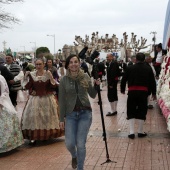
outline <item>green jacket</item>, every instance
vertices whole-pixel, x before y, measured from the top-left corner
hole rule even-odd
[[[78,88],[78,92],[76,92],[75,84],[75,80],[74,80],[67,76],[65,76],[60,80],[59,89],[59,99],[60,121],[63,122],[64,122],[64,117],[68,114],[72,112],[76,104],[76,102],[78,96],[83,106],[91,107],[90,100],[89,102],[88,93],[91,98],[95,98],[97,91],[91,81],[90,77],[86,74],[85,73],[85,77],[88,81],[89,86],[88,89],[86,89],[81,86],[80,85],[79,81],[77,81]]]

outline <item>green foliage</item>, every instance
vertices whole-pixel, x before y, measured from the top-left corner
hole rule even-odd
[[[145,55],[146,56],[150,56],[150,53],[146,53],[148,52],[144,53]]]
[[[46,54],[50,53],[50,50],[46,47],[40,47],[36,49],[36,58],[41,58],[45,55],[43,54]]]
[[[26,68],[27,70],[32,71],[35,69],[35,66],[31,63],[30,62]]]
[[[7,50],[6,48],[5,54],[7,55],[8,54],[12,54],[12,52],[10,48],[8,48]]]
[[[47,59],[49,59],[53,60],[54,58],[54,56],[50,53],[48,53],[43,56]]]

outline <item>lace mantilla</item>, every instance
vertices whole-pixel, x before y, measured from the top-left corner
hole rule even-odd
[[[37,81],[41,81],[45,82],[50,79],[49,74],[48,76],[47,71],[44,70],[44,74],[41,76],[37,76],[37,71],[30,72],[31,77],[32,77],[35,82]]]

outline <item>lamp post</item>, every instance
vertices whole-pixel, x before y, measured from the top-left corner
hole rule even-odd
[[[157,32],[154,31],[149,33],[154,35],[153,36],[152,40],[154,43],[154,45],[155,47],[156,37]]]
[[[58,57],[61,61],[62,58],[61,57],[61,49],[59,49],[58,52]]]
[[[153,36],[152,40],[154,44],[153,43],[154,50],[153,48],[154,53],[154,57],[156,57],[155,49],[156,51],[155,47],[156,37],[157,32],[156,31],[153,31],[149,33],[154,35]]]
[[[24,58],[25,56],[25,46],[19,46],[22,47],[24,48]]]
[[[51,35],[46,35],[48,36],[52,36],[54,39],[54,56],[55,54],[55,34]]]
[[[32,43],[35,45],[35,51],[34,56],[35,54],[34,58],[36,58],[36,42],[29,42]]]

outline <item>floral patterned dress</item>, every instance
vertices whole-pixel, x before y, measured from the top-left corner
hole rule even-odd
[[[32,72],[31,71],[29,77],[29,81],[26,85],[25,88],[29,90],[30,95],[22,116],[22,130],[24,138],[24,139],[35,140],[47,140],[51,138],[56,138],[64,135],[64,131],[60,129],[59,125],[58,110],[58,106],[56,100],[56,99],[53,93],[54,89],[56,86],[56,84],[53,85],[50,81],[50,80],[46,71],[45,71],[44,75],[40,76],[36,76],[36,71]]]
[[[24,142],[20,126],[19,120],[17,116],[17,113],[14,107],[11,102],[10,98],[9,97],[9,91],[8,86],[4,77],[0,75],[0,153],[6,152],[16,148],[24,143]]]

